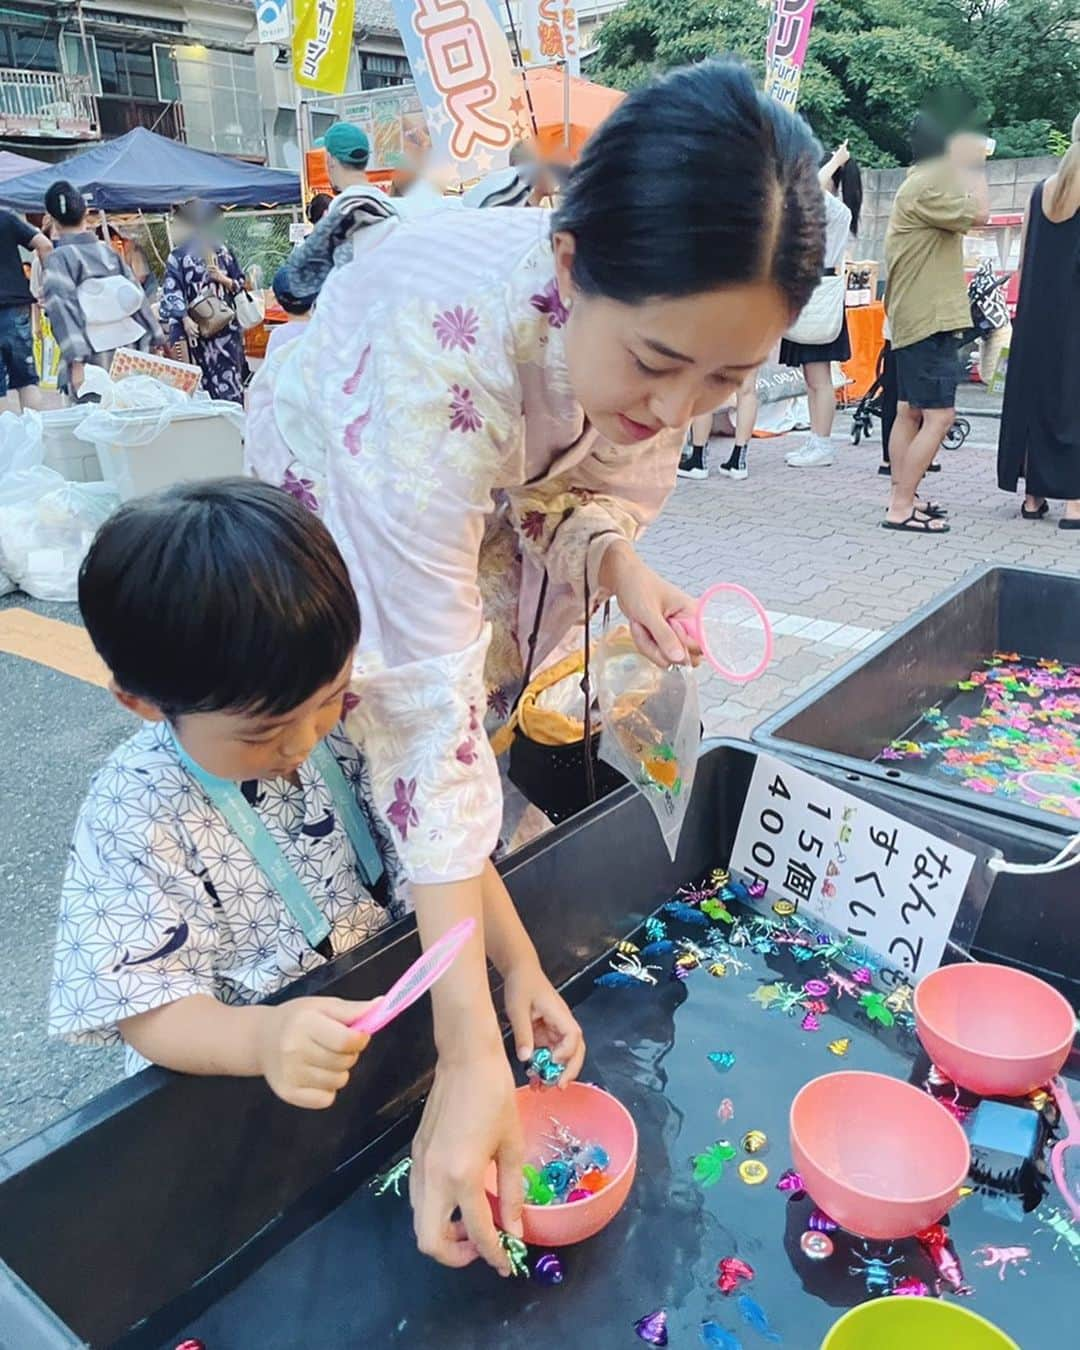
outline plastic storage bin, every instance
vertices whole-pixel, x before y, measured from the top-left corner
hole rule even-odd
[[[98,456],[93,446],[75,436],[74,431],[90,410],[89,405],[42,410],[41,419],[44,463],[58,472],[69,482],[98,482],[103,478]]]
[[[240,419],[218,410],[201,409],[197,405],[189,409],[171,409],[163,429],[155,435],[153,429],[161,418],[161,410],[137,408],[113,411],[112,415],[136,443],[125,443],[96,441],[94,445],[103,478],[116,484],[121,500],[125,501],[179,482],[241,475],[242,471],[243,441]]]

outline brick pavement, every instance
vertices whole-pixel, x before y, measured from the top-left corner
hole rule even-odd
[[[651,565],[695,595],[716,579],[741,582],[756,593],[773,616],[796,616],[775,618],[776,650],[771,670],[754,684],[735,689],[711,675],[701,687],[706,733],[746,736],[754,726],[850,657],[854,651],[970,571],[992,561],[1080,574],[1080,535],[1057,530],[1058,503],[1047,520],[1029,523],[1019,518],[1020,497],[1011,498],[996,487],[996,419],[974,416],[969,441],[958,451],[941,451],[942,472],[927,479],[931,496],[949,507],[952,530],[942,538],[911,536],[881,530],[888,481],[876,474],[881,442],[876,439],[857,448],[850,445],[848,415],[840,413],[835,428],[836,462],[825,469],[792,469],[784,463],[784,454],[803,439],[801,433],[752,443],[749,478],[741,483],[713,476],[706,483],[681,480],[671,501],[644,540],[642,552]],[[730,440],[713,441],[712,463],[720,463],[730,450]],[[962,390],[960,401],[986,407],[986,397]]]

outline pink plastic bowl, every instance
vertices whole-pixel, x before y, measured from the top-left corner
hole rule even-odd
[[[813,1201],[846,1230],[868,1239],[889,1240],[910,1236],[939,1221],[956,1200],[970,1165],[969,1143],[958,1123],[928,1095],[904,1082],[882,1075],[864,1072],[840,1072],[816,1078],[799,1091],[789,1111],[793,1161]]]
[[[614,1218],[627,1199],[636,1171],[638,1140],[634,1120],[622,1104],[599,1087],[575,1082],[563,1090],[522,1087],[515,1093],[525,1138],[525,1159],[549,1158],[545,1136],[552,1132],[552,1116],[583,1141],[599,1143],[610,1156],[609,1185],[587,1199],[568,1204],[547,1206],[525,1205],[523,1211],[524,1240],[531,1245],[552,1248],[572,1245],[594,1236]],[[495,1168],[493,1163],[484,1181],[495,1219],[499,1221]]]
[[[1064,1065],[1074,1038],[1076,1018],[1068,1002],[1048,984],[1027,973],[996,964],[965,963],[940,968],[922,979],[915,989],[914,1008],[918,1037],[933,1063],[958,1085],[981,1095],[1021,1096],[1047,1083]]]

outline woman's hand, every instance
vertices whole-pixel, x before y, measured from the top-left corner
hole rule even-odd
[[[683,614],[689,619],[695,608],[694,600],[679,588],[666,581],[644,564],[628,542],[620,539],[610,544],[606,550],[600,566],[600,585],[614,594],[622,612],[628,620],[635,645],[650,660],[662,668],[674,664],[696,663],[701,651],[671,622]]]
[[[501,1229],[520,1238],[523,1189],[524,1142],[515,1099],[513,1077],[497,1034],[488,1045],[468,1047],[466,1055],[440,1056],[431,1090],[412,1149],[413,1164],[409,1181],[418,1249],[445,1266],[464,1267],[480,1256],[504,1277],[511,1269],[501,1244],[484,1188],[484,1176],[492,1159],[496,1162]],[[460,1220],[451,1217],[460,1210]]]
[[[570,1009],[543,972],[534,954],[532,961],[526,960],[506,973],[504,990],[505,1006],[513,1034],[518,1059],[523,1062],[530,1060],[536,1048],[547,1047],[556,1061],[565,1067],[558,1081],[561,1087],[575,1080],[580,1072],[585,1056],[585,1044],[583,1034]]]
[[[199,332],[198,327],[194,320],[188,314],[184,314],[182,321],[181,320],[184,333],[189,343],[195,343],[199,341]]]
[[[837,168],[843,167],[851,158],[848,141],[846,138],[837,148],[834,152],[832,158],[835,163]]]

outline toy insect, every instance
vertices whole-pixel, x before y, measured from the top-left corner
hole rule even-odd
[[[526,1245],[521,1239],[500,1230],[499,1237],[500,1244],[507,1256],[511,1273],[514,1277],[523,1278],[529,1278],[529,1271],[527,1259],[528,1254]]]
[[[801,1010],[805,996],[802,990],[783,983],[777,986],[778,992],[778,997],[775,1004],[776,1010],[789,1015]]]
[[[885,1006],[895,1014],[908,1013],[912,1007],[913,992],[910,985],[901,982],[884,998]]]
[[[984,1245],[974,1249],[972,1254],[985,1257],[979,1264],[984,1268],[996,1268],[1001,1281],[1005,1280],[1007,1270],[1015,1267],[1021,1276],[1027,1275],[1021,1263],[1031,1260],[1030,1248],[1022,1246],[1000,1247]]]
[[[838,995],[845,994],[854,998],[860,998],[860,992],[858,987],[853,981],[834,970],[829,970],[824,977],[832,984]]]
[[[717,888],[713,886],[707,886],[703,884],[699,886],[689,886],[679,888],[676,893],[676,897],[696,907],[706,900],[714,898]]]
[[[667,927],[664,921],[654,916],[646,920],[645,927],[645,934],[650,943],[654,943],[661,940],[666,937],[667,931]]]
[[[1036,1234],[1049,1231],[1054,1237],[1052,1250],[1056,1250],[1063,1241],[1076,1262],[1080,1263],[1080,1231],[1067,1215],[1054,1207],[1043,1205],[1036,1212],[1036,1216],[1045,1226],[1036,1230]]]
[[[629,941],[622,941],[617,944],[615,949],[617,953],[624,955],[631,956],[638,955],[641,949],[635,944]]]
[[[644,966],[641,961],[640,956],[621,953],[617,953],[611,963],[613,970],[646,984],[653,985],[657,983],[656,977],[652,972],[660,968],[655,966]]]
[[[861,1264],[849,1266],[849,1274],[863,1278],[868,1293],[875,1295],[891,1293],[893,1278],[889,1272],[892,1266],[901,1263],[902,1257],[895,1257],[891,1260],[872,1256],[867,1252],[854,1252],[853,1257]],[[890,1244],[885,1253],[886,1258],[893,1250]]]
[[[412,1163],[411,1157],[405,1157],[395,1164],[386,1172],[374,1178],[371,1184],[376,1196],[381,1196],[392,1190],[394,1195],[400,1197],[400,1185],[407,1177],[411,1169]]]

